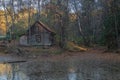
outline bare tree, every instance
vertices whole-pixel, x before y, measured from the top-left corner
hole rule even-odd
[[[28,29],[29,33],[28,36],[29,34],[28,39],[28,43],[31,44],[30,42],[31,34],[30,25],[31,27],[30,23],[31,24],[30,16],[31,18],[30,14],[31,8],[31,0],[29,0],[28,5],[27,3],[28,7],[28,27],[29,31]]]
[[[70,0],[64,0],[66,1],[60,0],[58,0],[58,3],[59,7],[61,10],[63,14],[59,16],[62,18],[60,19],[61,23],[60,28],[61,26],[61,34],[60,38],[61,36],[60,40],[60,44],[61,48],[64,48],[62,49],[66,48],[67,42],[67,28],[69,20],[69,15],[68,17],[69,11],[68,7],[69,1]]]
[[[14,0],[11,0],[11,12],[12,10],[11,14],[12,22],[11,31],[11,35],[12,39],[15,39],[14,31],[15,23],[14,25],[15,21],[15,15],[14,4]]]
[[[2,2],[4,9],[5,15],[4,13],[6,24],[6,34],[7,34],[8,30],[9,23],[8,25],[8,19],[6,9],[5,1],[3,0]],[[7,35],[6,35],[6,36],[7,36]]]
[[[38,5],[37,10],[38,8],[37,13],[37,20],[39,21],[40,20],[40,16],[41,4],[39,4],[43,1],[42,0],[38,0]]]

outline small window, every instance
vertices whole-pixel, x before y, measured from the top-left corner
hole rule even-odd
[[[36,42],[39,43],[41,42],[41,35],[36,35]]]

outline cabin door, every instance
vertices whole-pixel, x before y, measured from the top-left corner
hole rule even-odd
[[[36,41],[37,43],[41,43],[41,35],[36,35]]]

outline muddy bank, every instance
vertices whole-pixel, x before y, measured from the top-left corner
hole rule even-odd
[[[24,48],[24,50],[23,48],[21,52],[23,53],[19,53],[20,55],[17,54],[18,50],[14,50],[13,52],[9,53],[0,53],[0,62],[9,61],[17,61],[21,60],[30,61],[47,61],[45,60],[51,61],[55,61],[68,60],[74,58],[82,60],[89,60],[87,61],[91,60],[98,61],[115,62],[120,62],[120,54],[118,53],[111,53],[109,52],[105,53],[103,49],[89,49],[88,51],[82,52],[72,52],[64,51],[64,52],[57,48],[56,50],[55,48],[49,49],[33,48]]]

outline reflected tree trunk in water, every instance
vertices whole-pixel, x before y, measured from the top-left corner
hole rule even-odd
[[[15,64],[10,65],[12,66],[12,80],[15,80],[16,72],[16,68]]]

